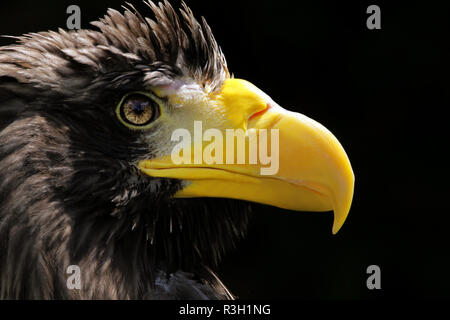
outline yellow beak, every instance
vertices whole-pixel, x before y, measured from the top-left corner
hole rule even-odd
[[[297,211],[334,211],[333,235],[341,228],[349,212],[352,200],[354,187],[354,175],[348,158],[342,146],[332,133],[319,123],[301,114],[284,110],[274,102],[265,94],[247,81],[236,79],[228,79],[224,84],[221,91],[208,97],[218,106],[213,112],[219,112],[226,115],[228,124],[234,129],[242,129],[245,134],[245,162],[238,161],[237,142],[233,150],[224,145],[224,158],[233,152],[228,162],[207,164],[203,163],[175,164],[170,156],[140,162],[139,166],[142,172],[154,177],[164,177],[186,180],[190,182],[174,196],[179,197],[214,197],[239,199],[266,204]],[[199,148],[204,151],[205,146],[197,141],[192,143],[192,150]],[[271,155],[271,164],[263,161],[265,152]],[[267,134],[267,140],[260,137],[265,130]],[[255,163],[255,151],[260,160]],[[266,140],[266,146],[257,150]],[[224,132],[226,128],[218,128]]]

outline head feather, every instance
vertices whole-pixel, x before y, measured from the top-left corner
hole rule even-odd
[[[218,89],[229,74],[224,56],[214,37],[210,28],[204,18],[199,22],[184,2],[178,14],[166,0],[158,5],[148,0],[146,3],[153,13],[153,18],[144,18],[131,4],[127,4],[124,14],[110,8],[104,17],[92,23],[100,31],[88,30],[68,31],[62,30],[27,34],[23,36],[15,37],[19,43],[0,48],[0,77],[5,76],[14,78],[22,83],[28,83],[37,88],[48,90],[62,94],[67,91],[82,90],[100,78],[108,77],[113,80],[131,72],[140,72],[149,86],[168,84],[177,78],[187,78],[196,82],[209,91]]]

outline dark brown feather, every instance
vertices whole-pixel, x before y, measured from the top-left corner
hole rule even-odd
[[[139,173],[133,164],[138,159],[155,155],[151,145],[143,143],[137,133],[118,125],[113,108],[124,94],[151,86],[170,83],[178,77],[189,77],[208,90],[217,90],[228,76],[225,60],[205,20],[199,23],[185,4],[179,15],[166,1],[158,6],[148,2],[155,16],[151,19],[143,18],[130,4],[124,15],[112,9],[102,20],[93,23],[100,31],[87,30],[32,33],[17,38],[20,43],[0,48],[0,298],[17,299],[135,299],[152,298],[231,299],[231,295],[210,269],[244,235],[248,220],[247,203],[221,199],[172,199],[173,195],[182,187],[181,180],[152,178]],[[83,277],[81,290],[69,290],[66,285],[66,268],[73,264],[81,266]]]

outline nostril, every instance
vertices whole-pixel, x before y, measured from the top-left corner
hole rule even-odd
[[[264,109],[260,111],[255,113],[249,117],[249,121],[257,117],[262,115],[263,114],[270,108],[270,104],[267,103],[265,108]]]

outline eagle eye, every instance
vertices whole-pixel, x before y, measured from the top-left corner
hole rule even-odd
[[[140,130],[145,129],[155,120],[160,116],[160,107],[158,102],[153,98],[151,94],[145,93],[137,92],[135,93],[131,93],[124,96],[118,106],[116,111],[116,115],[123,124],[132,129]]]

